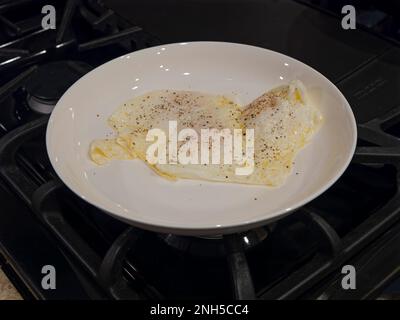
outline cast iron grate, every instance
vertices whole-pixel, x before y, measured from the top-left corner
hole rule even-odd
[[[158,44],[158,39],[146,33],[140,27],[131,25],[120,17],[116,17],[114,12],[101,6],[98,1],[68,0],[65,5],[60,23],[56,30],[50,29],[42,29],[41,24],[41,7],[37,6],[36,10],[39,17],[35,26],[29,29],[24,29],[15,22],[11,21],[4,16],[7,12],[21,8],[26,11],[26,0],[8,2],[0,7],[0,23],[6,24],[6,27],[14,31],[14,36],[10,36],[5,42],[0,44],[0,72],[14,68],[19,68],[59,57],[67,52],[72,55],[76,52],[83,54],[87,51],[116,44],[122,45],[129,51],[140,49]],[[80,19],[78,23],[82,24],[81,20],[85,21],[96,34],[101,34],[97,39],[84,39],[80,41],[80,30],[74,32],[72,23],[78,15]],[[27,49],[27,43],[33,47]]]

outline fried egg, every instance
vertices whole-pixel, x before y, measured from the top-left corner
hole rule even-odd
[[[127,160],[138,159],[144,162],[160,176],[172,180],[181,179],[193,179],[222,182],[274,186],[282,185],[291,171],[296,155],[318,129],[322,122],[322,116],[318,108],[309,103],[304,85],[299,81],[293,81],[288,85],[282,86],[266,92],[244,107],[225,96],[192,91],[166,90],[158,90],[136,97],[120,106],[108,119],[108,123],[115,132],[115,138],[94,140],[90,146],[89,155],[92,161],[99,165],[103,165],[112,160]],[[166,158],[176,160],[173,154],[180,153],[188,142],[197,142],[198,147],[195,151],[198,162],[182,164],[178,161],[163,163],[150,163],[147,152],[154,141],[149,141],[148,135],[154,128],[166,133],[168,148],[170,140],[171,120],[176,123],[176,132],[180,133],[182,129],[191,128],[198,136],[187,136],[177,141],[176,149],[166,148]],[[253,157],[252,161],[245,157],[239,157],[241,161],[225,161],[224,141],[233,137],[221,137],[220,146],[216,146],[222,154],[219,163],[213,163],[211,152],[213,146],[208,146],[207,162],[202,157],[202,134],[204,129],[229,130],[243,133],[238,138],[244,151],[250,144],[248,140],[251,134],[246,134],[246,129],[254,129],[253,150]],[[238,174],[238,168],[250,167],[249,174]],[[241,155],[246,153],[241,149]]]

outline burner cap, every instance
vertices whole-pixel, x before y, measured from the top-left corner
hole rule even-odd
[[[40,113],[51,113],[56,103],[69,87],[86,73],[92,69],[91,66],[85,63],[77,61],[56,61],[40,66],[37,70],[28,80],[25,85],[28,95],[28,105],[34,110]]]
[[[226,254],[224,241],[222,236],[193,237],[181,236],[170,234],[159,234],[159,237],[170,246],[182,252],[188,253],[195,256],[208,257],[221,257]],[[239,234],[239,238],[241,245],[244,249],[250,249],[260,244],[266,240],[268,236],[275,226],[274,224],[271,224],[267,227],[258,228]]]

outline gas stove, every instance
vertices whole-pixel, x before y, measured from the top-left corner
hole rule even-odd
[[[25,299],[198,299],[217,298],[260,299],[343,299],[375,298],[397,277],[400,263],[400,196],[398,191],[400,158],[400,49],[396,43],[361,30],[347,32],[341,29],[339,20],[316,9],[291,1],[254,2],[229,10],[224,24],[212,18],[203,26],[193,23],[177,31],[177,25],[166,29],[158,18],[173,14],[159,2],[157,13],[143,2],[128,5],[121,1],[108,1],[106,6],[100,1],[81,1],[51,2],[57,9],[58,28],[54,30],[42,30],[40,8],[49,1],[0,1],[0,131],[0,196],[2,207],[0,214],[0,264]],[[326,192],[306,206],[278,221],[248,232],[221,237],[197,238],[155,233],[132,227],[114,219],[77,197],[58,179],[49,162],[45,145],[45,135],[48,115],[61,95],[81,76],[101,64],[126,53],[162,43],[176,41],[201,40],[205,38],[254,44],[282,52],[304,61],[323,73],[335,83],[349,100],[357,119],[359,136],[356,154],[345,174]],[[357,271],[357,289],[344,291],[341,285],[343,265],[352,265]],[[52,265],[57,270],[57,290],[47,290],[42,287],[42,267]],[[229,32],[230,22],[237,18],[234,13],[243,6],[249,22],[240,32]],[[198,13],[199,5],[179,9],[176,15]],[[257,20],[261,13],[273,17],[280,13],[280,18]],[[271,29],[283,31],[278,36],[271,34]],[[266,30],[255,35],[255,28]],[[130,21],[138,21],[143,27],[139,27]]]

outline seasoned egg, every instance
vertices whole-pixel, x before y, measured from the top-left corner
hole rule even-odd
[[[98,165],[102,165],[111,160],[127,160],[138,159],[148,164],[150,168],[162,177],[172,180],[180,178],[236,183],[278,186],[282,184],[290,173],[296,154],[310,139],[322,123],[322,117],[318,109],[310,104],[307,98],[306,90],[300,81],[294,81],[288,85],[279,87],[267,92],[243,107],[227,97],[191,91],[158,90],[136,97],[120,106],[107,121],[115,132],[115,138],[94,140],[91,144],[89,154],[91,159]],[[221,139],[217,142],[202,134],[208,129],[212,129],[220,134]],[[154,155],[159,161],[162,157],[165,161],[154,162],[149,159],[149,150],[155,150]],[[217,159],[213,158],[216,151],[221,154]],[[152,133],[165,132],[164,137]],[[238,141],[241,147],[237,151]],[[165,145],[165,150],[159,147]],[[183,164],[181,159],[187,159]]]

